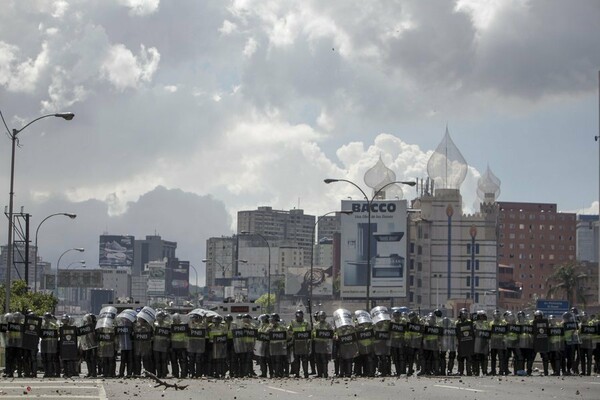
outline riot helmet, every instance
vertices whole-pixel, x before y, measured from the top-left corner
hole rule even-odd
[[[271,315],[270,320],[273,322],[278,322],[280,321],[280,317],[279,314],[275,313],[274,313],[272,314]]]
[[[324,322],[325,322],[327,316],[325,312],[324,311],[320,311],[317,313],[318,319],[319,321]]]
[[[534,313],[534,320],[542,320],[544,318],[544,314],[543,311],[539,310],[536,310]]]
[[[461,308],[459,311],[459,318],[464,321],[465,320],[467,320],[469,316],[469,313],[467,309],[465,308]]]
[[[63,316],[61,318],[61,323],[64,325],[69,325],[70,323],[71,318],[70,317],[68,314],[63,314]]]
[[[585,311],[581,311],[579,315],[582,323],[587,323],[589,320],[589,318],[586,312]]]
[[[172,323],[175,324],[180,324],[181,322],[181,315],[180,317],[179,313],[174,313],[172,316]]]
[[[439,309],[435,309],[433,312],[434,316],[438,318],[441,318],[443,315],[442,311]]]
[[[302,322],[304,318],[304,314],[302,310],[298,310],[295,312],[295,316],[296,322]]]

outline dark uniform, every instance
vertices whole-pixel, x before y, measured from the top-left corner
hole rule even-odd
[[[318,320],[313,327],[312,335],[313,341],[314,356],[317,372],[317,377],[328,378],[328,365],[332,352],[333,340],[334,334],[332,326],[326,321],[326,315],[324,311],[318,311]]]
[[[187,344],[188,362],[188,375],[191,377],[196,378],[207,375],[206,366],[206,343],[207,327],[202,315],[193,313],[189,315]]]
[[[53,315],[49,311],[44,314],[40,333],[41,339],[40,349],[41,351],[41,359],[44,371],[44,377],[59,377],[59,370],[57,369],[58,363],[58,350],[59,326]]]

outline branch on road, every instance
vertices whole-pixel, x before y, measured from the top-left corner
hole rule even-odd
[[[172,388],[176,390],[182,390],[186,389],[189,385],[183,385],[171,384],[164,381],[160,379],[155,375],[152,373],[148,371],[144,371],[146,375],[147,376],[151,378],[158,383],[158,384],[153,387],[157,388],[164,385],[165,389]]]

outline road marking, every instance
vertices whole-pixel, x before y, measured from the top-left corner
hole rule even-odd
[[[443,385],[433,385],[436,387],[445,388],[449,389],[462,390],[476,392],[486,392],[483,390],[479,390],[475,389],[465,388],[455,386]]]
[[[600,382],[585,382],[588,384],[600,385]]]
[[[300,393],[289,390],[279,388],[268,386],[267,387],[267,388],[275,390],[278,390],[287,393],[294,394],[298,394]]]
[[[40,398],[51,399],[55,398],[66,399],[64,398],[73,399],[97,399],[100,397],[96,396],[90,396],[92,395],[87,396],[81,395],[82,396],[70,395],[48,395],[42,394],[40,395],[27,395],[28,398]],[[25,395],[13,396],[1,395],[2,399],[23,399]]]
[[[25,385],[11,386],[1,385],[0,389],[26,389],[27,386],[29,386],[36,389],[57,389],[61,388],[78,389],[99,389],[99,386],[71,386],[65,387],[64,385],[52,386]]]

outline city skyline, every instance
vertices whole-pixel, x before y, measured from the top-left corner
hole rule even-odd
[[[0,18],[0,105],[9,129],[21,127],[42,113],[72,110],[76,117],[67,124],[50,119],[38,122],[19,135],[15,174],[15,208],[32,214],[31,230],[47,215],[57,212],[77,212],[77,220],[52,219],[40,229],[40,256],[55,265],[59,254],[70,247],[86,247],[83,257],[91,267],[98,258],[98,237],[103,233],[141,237],[154,233],[179,243],[178,254],[202,271],[206,238],[233,233],[237,211],[265,206],[286,210],[300,208],[316,216],[338,208],[342,199],[361,197],[352,187],[323,185],[324,178],[347,178],[363,186],[362,175],[381,158],[402,181],[427,177],[426,163],[447,129],[470,167],[461,190],[466,213],[476,211],[476,180],[489,167],[502,183],[499,201],[557,203],[559,211],[598,214],[598,196],[598,70],[600,63],[600,7],[597,2],[519,1],[396,2],[384,3],[241,1],[210,3],[118,0],[111,2],[62,2],[8,1]],[[0,189],[8,205],[10,142],[5,136],[0,145],[1,158]],[[415,198],[415,189],[404,188],[404,199]],[[6,243],[6,224],[1,224],[0,241]]]

